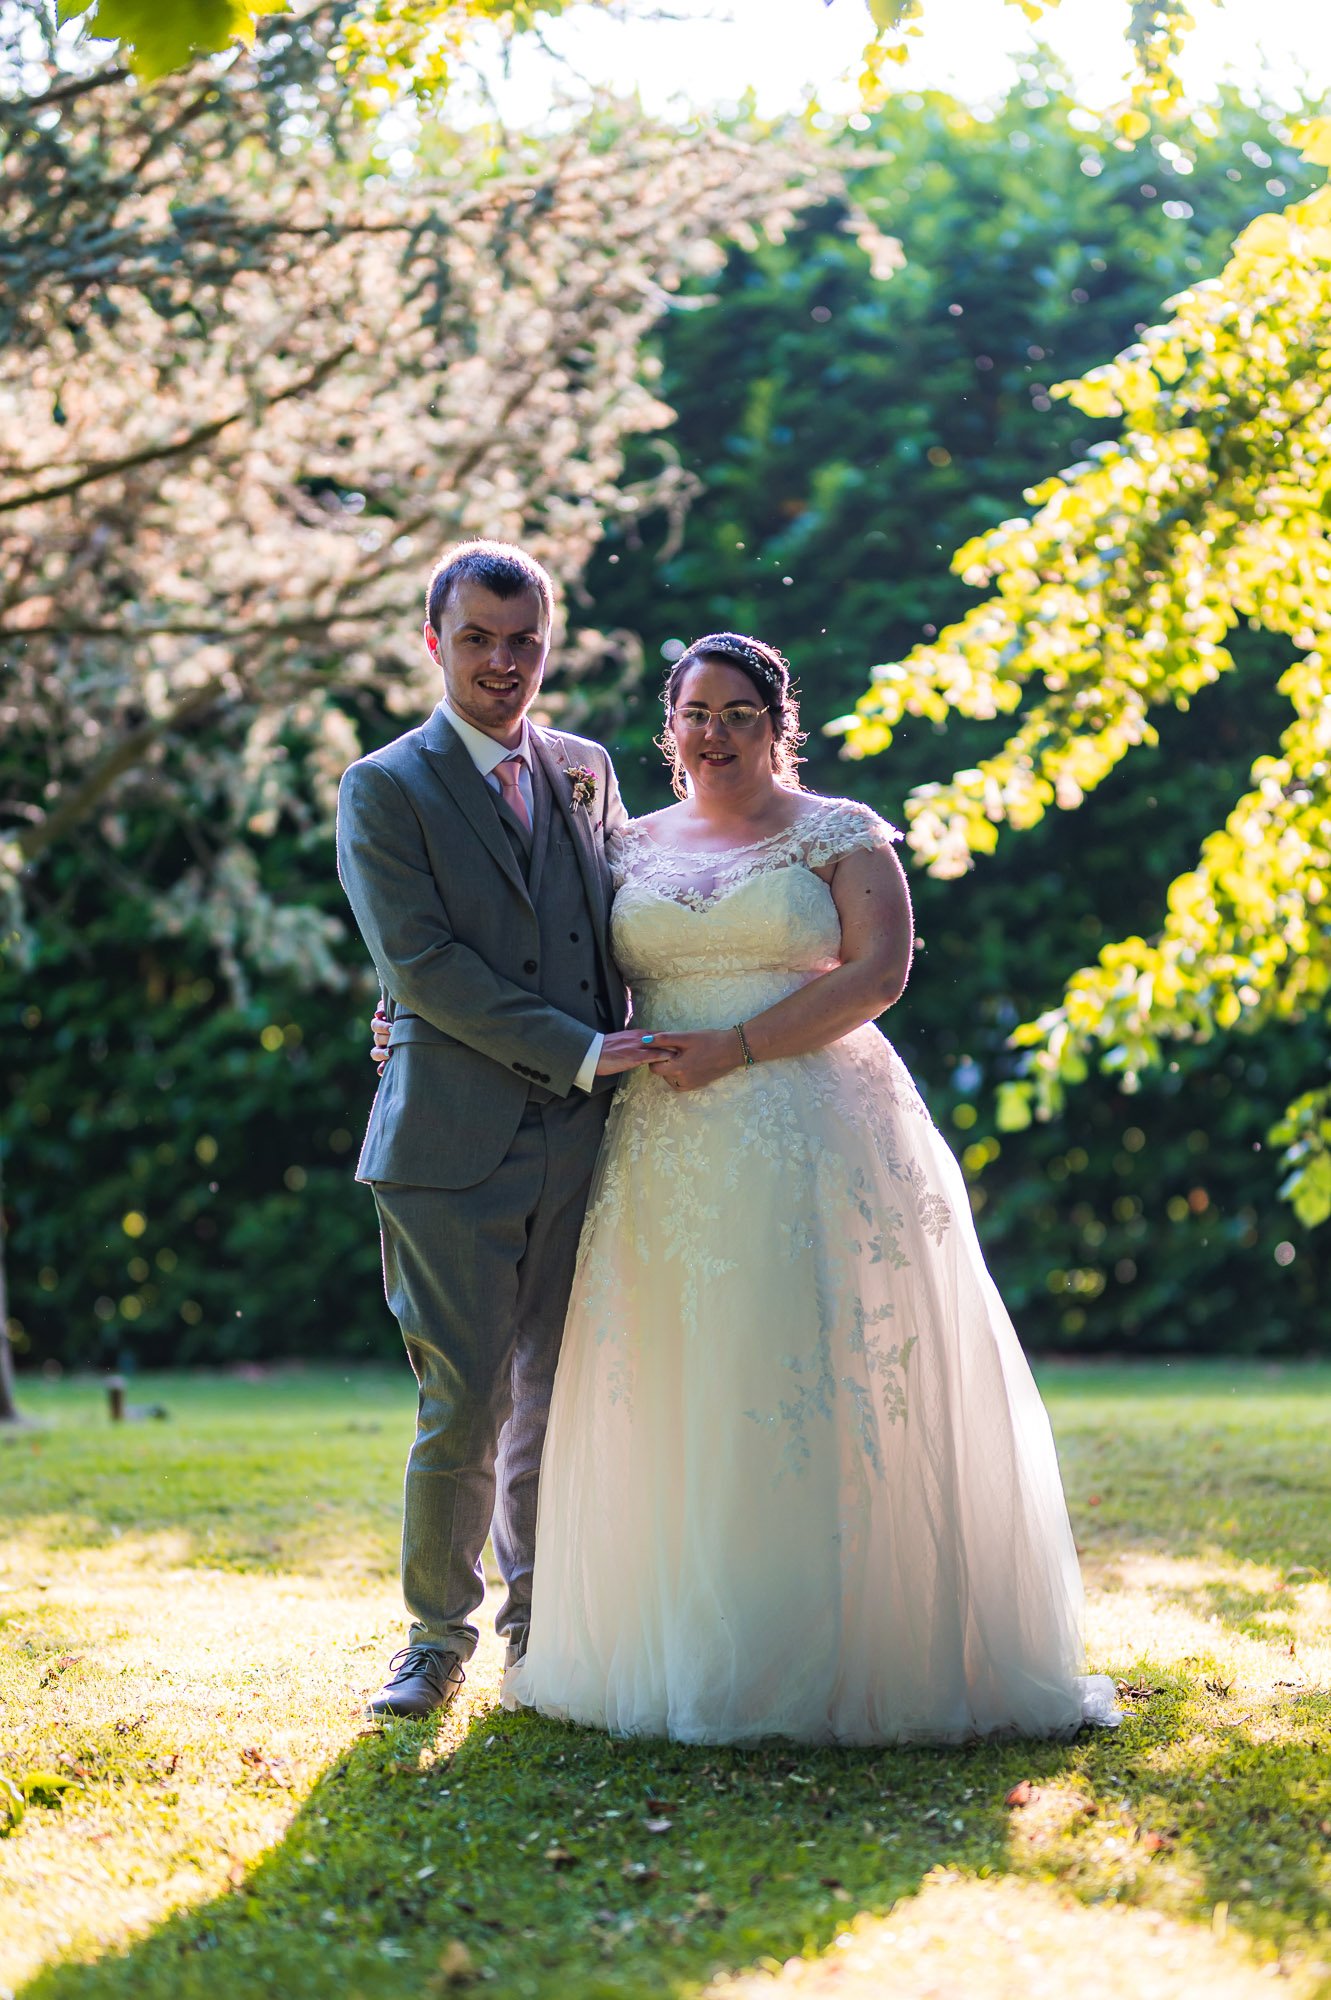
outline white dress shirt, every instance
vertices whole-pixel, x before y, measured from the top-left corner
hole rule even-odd
[[[458,715],[445,698],[440,705],[468,752],[476,768],[494,794],[501,796],[501,785],[496,773],[499,764],[514,754],[520,758],[519,785],[533,827],[535,818],[531,765],[530,728],[524,718],[521,741],[514,752]],[[605,1038],[599,1033],[594,1035],[574,1081],[575,1087],[591,1091]]]

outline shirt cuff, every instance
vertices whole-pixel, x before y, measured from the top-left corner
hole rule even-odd
[[[586,1055],[574,1079],[574,1087],[589,1093],[592,1089],[605,1038],[603,1034],[597,1034],[593,1038]]]

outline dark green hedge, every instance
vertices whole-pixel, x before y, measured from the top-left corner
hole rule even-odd
[[[680,413],[672,440],[705,487],[673,557],[613,533],[593,566],[582,620],[641,632],[649,650],[725,623],[774,637],[794,659],[813,729],[852,703],[874,661],[898,656],[967,601],[946,562],[963,538],[1020,508],[1024,486],[1085,451],[1095,432],[1044,390],[1115,352],[1181,285],[1220,266],[1227,240],[1253,213],[1310,178],[1256,112],[1229,99],[1192,172],[1078,124],[1054,83],[1034,76],[992,122],[980,123],[943,99],[899,100],[857,141],[881,156],[857,175],[857,194],[909,259],[889,285],[876,283],[840,212],[823,212],[779,247],[733,256],[707,309],[671,315],[660,340],[664,394]],[[129,822],[113,855],[93,841],[59,855],[38,882],[38,960],[24,975],[0,974],[3,1134],[11,1295],[21,1366],[395,1352],[398,1337],[382,1302],[371,1198],[350,1174],[374,1079],[364,1051],[371,995],[358,943],[346,949],[347,988],[331,994],[270,981],[239,1005],[199,944],[143,934],[136,883],[151,872],[163,829]],[[1327,1236],[1307,1237],[1280,1203],[1263,1135],[1288,1098],[1326,1062],[1318,1026],[1191,1049],[1132,1100],[1093,1078],[1060,1125],[1000,1139],[993,1124],[993,1085],[1010,1071],[1010,1026],[1057,999],[1063,976],[1112,935],[1156,928],[1165,886],[1224,812],[1279,725],[1278,656],[1254,637],[1239,677],[1207,694],[1082,809],[1016,837],[960,884],[914,878],[922,955],[890,1028],[972,1175],[985,1247],[1028,1346],[1077,1350],[1295,1352],[1326,1344]],[[809,744],[809,782],[866,797],[893,817],[911,786],[973,761],[991,738],[971,726],[906,729],[885,759],[848,767],[816,733]],[[633,807],[662,802],[655,689],[609,674],[595,695]],[[259,844],[269,887],[341,911],[330,844],[291,837]],[[401,726],[369,717],[371,739]]]

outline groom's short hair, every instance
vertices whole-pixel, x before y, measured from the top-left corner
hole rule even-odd
[[[553,584],[544,566],[517,545],[482,538],[459,545],[442,559],[432,574],[427,591],[427,621],[438,634],[441,618],[456,585],[465,580],[476,582],[501,599],[510,599],[528,590],[535,590],[541,601],[548,631],[553,615]]]

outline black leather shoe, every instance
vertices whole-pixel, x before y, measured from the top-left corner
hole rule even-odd
[[[427,1716],[448,1706],[454,1699],[466,1680],[460,1657],[456,1652],[429,1646],[410,1646],[399,1651],[389,1662],[389,1680],[367,1704],[367,1715],[372,1720]]]

